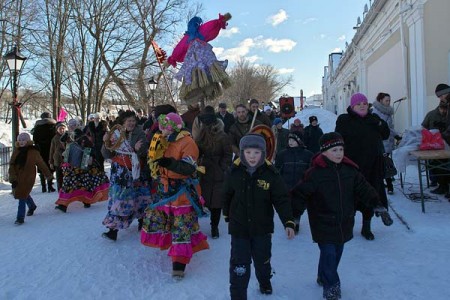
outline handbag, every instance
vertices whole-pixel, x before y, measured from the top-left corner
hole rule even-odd
[[[391,157],[387,155],[385,155],[383,156],[384,162],[384,178],[391,178],[395,176],[398,172]]]
[[[419,147],[420,150],[441,150],[445,148],[444,141],[442,137],[440,132],[435,130],[431,131],[426,129],[422,129],[421,134],[422,132],[422,139],[421,143]]]

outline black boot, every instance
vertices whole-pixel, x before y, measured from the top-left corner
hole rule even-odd
[[[47,192],[47,188],[45,176],[42,174],[38,175],[40,176],[40,178],[42,189],[42,193],[46,193]]]
[[[33,215],[35,210],[36,210],[37,206],[33,206],[35,207],[28,209],[28,211],[26,215],[28,216],[32,216]]]
[[[181,280],[184,276],[184,275],[186,264],[185,264],[178,262],[173,262],[173,267],[172,276],[174,279]]]
[[[386,181],[387,190],[388,194],[392,195],[394,192],[393,187],[392,180],[391,178],[387,178],[385,179]]]
[[[218,227],[220,220],[221,213],[221,209],[219,208],[210,208],[211,216],[210,215],[211,234],[212,238],[215,239],[219,238],[219,231]]]
[[[65,213],[66,213],[67,209],[67,207],[63,205],[60,204],[56,206],[55,209],[57,209]]]
[[[109,239],[113,241],[116,241],[117,239],[118,230],[114,229],[111,229],[110,227],[109,231],[102,234],[102,237]]]
[[[16,225],[20,225],[24,224],[24,218],[17,218],[15,222]]]
[[[140,218],[138,220],[138,231],[142,231],[141,230],[143,226],[143,220],[144,219]]]
[[[371,221],[370,219],[368,220],[363,220],[363,223],[361,232],[362,236],[363,236],[368,240],[374,240],[374,236],[372,232],[371,231]]]
[[[49,181],[48,179],[47,186],[47,190],[50,194],[51,193],[56,191],[54,187],[53,188],[53,183],[51,179]]]
[[[219,230],[217,226],[212,226],[211,229],[211,235],[213,239],[215,239],[219,238],[220,234],[219,236]]]
[[[262,294],[266,294],[268,295],[272,294],[273,290],[272,291],[272,286],[270,281],[269,281],[265,283],[263,283],[259,285],[260,291]]]

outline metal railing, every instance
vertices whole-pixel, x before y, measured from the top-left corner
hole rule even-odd
[[[0,149],[0,181],[3,181],[8,179],[8,172],[10,159],[12,152],[12,147],[3,147],[1,148]]]

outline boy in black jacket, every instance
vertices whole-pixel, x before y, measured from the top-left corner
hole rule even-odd
[[[236,160],[226,176],[223,187],[224,202],[223,211],[225,221],[229,223],[228,228],[231,236],[230,281],[230,289],[231,299],[247,299],[247,289],[251,271],[250,265],[253,258],[256,276],[258,280],[261,294],[272,294],[272,288],[270,280],[271,276],[271,235],[274,230],[274,206],[284,226],[289,240],[295,236],[291,205],[283,179],[269,162],[265,160],[266,145],[263,137],[258,134],[247,134],[240,141],[240,158]]]
[[[304,181],[300,183],[292,190],[293,207],[303,212],[306,204],[313,241],[317,243],[320,249],[320,256],[318,270],[317,283],[323,286],[323,297],[328,300],[336,300],[341,297],[340,280],[337,270],[345,243],[353,238],[353,233],[355,210],[355,205],[358,201],[367,208],[377,207],[374,210],[377,215],[381,215],[384,224],[388,226],[392,224],[392,220],[385,208],[380,204],[377,191],[367,182],[355,163],[344,156],[344,141],[341,135],[335,132],[331,132],[323,135],[319,140],[321,153],[313,158],[312,166],[305,174]]]

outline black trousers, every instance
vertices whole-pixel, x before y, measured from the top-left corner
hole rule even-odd
[[[271,242],[271,233],[263,236],[244,238],[231,236],[231,253],[229,273],[230,275],[230,294],[232,300],[247,300],[247,290],[251,272],[250,266],[253,259],[256,277],[259,283],[264,284],[270,282],[271,274],[271,263],[270,265],[272,243]]]

